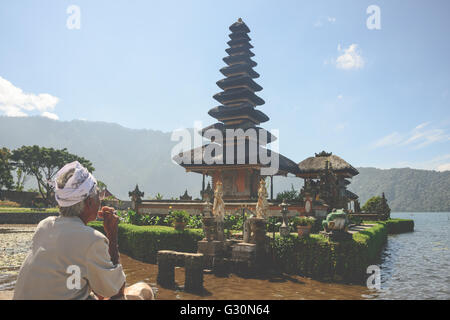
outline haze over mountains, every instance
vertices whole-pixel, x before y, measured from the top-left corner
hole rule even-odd
[[[134,189],[136,182],[145,194],[144,198],[153,197],[159,192],[166,198],[177,197],[183,194],[186,189],[193,198],[199,197],[201,186],[201,175],[193,173],[186,173],[184,169],[171,161],[171,150],[179,142],[171,141],[171,134],[153,130],[142,130],[130,129],[111,123],[74,120],[68,122],[53,120],[41,117],[10,117],[0,116],[0,146],[14,149],[24,145],[37,145],[56,148],[67,148],[69,152],[89,159],[95,168],[94,175],[107,184],[109,190],[121,199],[128,199],[128,191]],[[384,192],[393,211],[450,211],[450,171],[440,172],[405,168],[384,170],[373,168],[357,168],[361,173],[353,178],[349,189],[359,195],[362,204],[373,195],[380,195]],[[274,196],[279,192],[290,189],[292,183],[297,190],[302,186],[302,179],[291,177],[277,177],[274,182]],[[35,186],[34,180],[31,176],[27,181],[26,188]]]

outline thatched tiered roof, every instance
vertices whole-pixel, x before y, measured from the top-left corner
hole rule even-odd
[[[276,156],[276,152],[257,145],[257,149],[253,151],[247,145],[244,149],[245,153],[238,158],[238,153],[234,151],[234,158],[232,163],[225,164],[227,159],[226,148],[221,149],[221,145],[216,144],[214,142],[188,151],[182,152],[172,158],[178,163],[181,163],[182,166],[194,172],[202,172],[202,169],[206,169],[209,167],[219,166],[223,168],[237,166],[246,166],[265,167],[269,166],[262,161],[259,156],[260,154],[267,155],[267,157]],[[289,173],[294,174],[298,174],[299,172],[297,164],[288,158],[280,154],[278,154],[279,163],[278,172],[273,174],[284,175]],[[216,145],[219,150],[223,150],[221,154],[214,155],[210,161],[215,162],[212,164],[205,163],[205,158],[209,158],[205,154],[206,148],[211,148]],[[256,159],[256,163],[252,160]]]
[[[314,157],[310,157],[302,161],[298,164],[299,172],[297,176],[305,178],[313,178],[318,177],[318,175],[326,170],[327,163],[328,161],[328,166],[332,171],[338,175],[342,175],[346,177],[352,177],[359,174],[358,170],[352,166],[347,162],[338,156],[323,151],[320,153],[316,153]]]
[[[262,105],[266,102],[256,94],[263,89],[253,79],[258,78],[259,74],[252,69],[258,64],[250,58],[254,56],[248,34],[251,29],[240,19],[229,27],[231,32],[229,36],[231,40],[227,42],[230,47],[225,50],[229,55],[222,60],[228,65],[219,70],[226,77],[216,83],[223,90],[212,97],[221,104],[209,110],[208,114],[220,121],[202,129],[201,135],[213,143],[199,148],[187,151],[172,158],[187,170],[200,173],[214,169],[230,168],[246,166],[258,169],[267,166],[266,161],[261,160],[259,154],[270,156],[272,151],[262,147],[276,140],[276,137],[266,130],[260,127],[259,124],[268,121],[269,117],[255,107]],[[297,174],[298,170],[297,164],[279,153],[279,169],[275,174],[284,175],[288,173]],[[205,149],[215,145],[222,150],[224,154],[218,154],[206,164],[204,156]],[[227,148],[232,148],[236,150],[232,160],[225,156]],[[237,154],[245,143],[245,152],[239,155],[239,160]],[[218,131],[222,134],[221,142],[215,135]]]

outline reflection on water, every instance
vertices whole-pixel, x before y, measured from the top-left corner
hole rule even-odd
[[[156,299],[232,299],[243,300],[260,299],[264,300],[268,299],[272,300],[287,299],[297,300],[306,299],[363,299],[363,295],[370,293],[365,287],[350,285],[341,285],[316,281],[298,276],[283,275],[274,277],[267,279],[247,279],[232,275],[228,277],[217,277],[211,274],[204,274],[204,292],[200,295],[192,294],[182,291],[182,287],[184,283],[184,268],[177,268],[175,271],[175,281],[178,286],[178,290],[172,290],[161,288],[156,286],[157,266],[140,262],[121,254],[121,258],[127,277],[127,285],[140,281],[144,281],[150,285],[156,292]]]
[[[200,295],[183,292],[184,276],[184,268],[175,269],[175,279],[178,287],[175,291],[156,286],[157,266],[140,262],[122,254],[121,259],[127,278],[127,285],[143,280],[155,289],[157,299],[270,299],[424,299],[450,299],[450,250],[449,228],[450,224],[450,213],[425,213],[405,214],[393,213],[393,217],[415,219],[415,232],[390,236],[387,244],[380,257],[381,277],[381,291],[370,291],[362,286],[325,283],[293,275],[284,275],[263,279],[246,279],[233,275],[222,278],[208,273],[204,275],[204,283],[205,291]],[[13,289],[19,267],[31,245],[31,239],[35,226],[0,225],[0,291]]]

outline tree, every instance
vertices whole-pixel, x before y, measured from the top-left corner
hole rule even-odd
[[[283,200],[288,201],[301,201],[301,198],[299,192],[295,190],[293,184],[291,184],[291,190],[287,190],[277,194],[276,199],[276,201],[282,202]]]
[[[17,191],[23,191],[24,189],[24,185],[28,177],[20,167],[16,169],[17,180],[16,184],[13,188]]]
[[[379,196],[375,196],[371,198],[366,202],[362,208],[361,208],[364,213],[376,213],[386,215],[388,219],[390,215],[390,209],[387,203],[387,201],[383,193],[382,197]]]
[[[9,190],[13,187],[13,182],[14,184],[13,177],[11,173],[13,169],[13,168],[10,162],[11,154],[10,150],[6,148],[1,148],[0,151],[0,190],[4,187]]]
[[[97,185],[99,189],[100,192],[106,189],[107,189],[107,185],[103,182],[99,180],[97,180]]]
[[[56,173],[66,164],[75,161],[80,162],[88,171],[92,172],[95,170],[90,161],[82,157],[69,153],[66,148],[60,150],[51,148],[35,146],[23,146],[20,148],[13,151],[11,158],[15,167],[22,170],[25,174],[33,176],[36,178],[39,192],[47,205],[53,203],[53,193],[54,189],[51,183]]]

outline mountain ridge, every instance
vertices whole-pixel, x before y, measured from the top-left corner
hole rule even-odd
[[[170,140],[171,133],[150,129],[131,129],[116,123],[99,121],[75,120],[66,121],[54,120],[41,117],[12,117],[0,116],[0,146],[13,149],[26,145],[37,145],[56,148],[67,148],[69,152],[89,159],[96,169],[93,175],[107,184],[109,190],[121,199],[128,199],[128,191],[133,190],[136,184],[145,192],[144,198],[153,197],[159,192],[166,198],[177,197],[183,194],[186,189],[193,198],[200,197],[201,175],[187,172],[181,167],[171,161],[171,150],[178,142]],[[360,196],[361,205],[371,197],[384,192],[392,211],[450,211],[450,171],[438,172],[439,171],[405,168],[380,169],[372,167],[358,167],[360,174],[352,179],[348,189]],[[274,177],[274,198],[278,192],[290,189],[292,183],[297,191],[303,184],[302,179],[294,177]],[[31,176],[25,188],[35,187]]]

